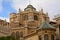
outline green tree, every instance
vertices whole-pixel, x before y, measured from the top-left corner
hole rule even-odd
[[[0,37],[0,40],[15,40],[15,38],[11,36],[8,36],[4,37]]]

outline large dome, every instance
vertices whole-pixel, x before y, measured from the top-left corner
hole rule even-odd
[[[31,8],[31,9],[36,10],[32,5],[27,5],[27,6],[24,10]]]

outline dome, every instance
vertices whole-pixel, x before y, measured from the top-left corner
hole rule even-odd
[[[37,10],[31,5],[27,5],[27,6],[24,10],[31,8],[32,9]]]
[[[27,8],[34,8],[32,5],[28,5]]]
[[[48,23],[46,22],[42,22],[44,23],[40,26],[39,26],[38,30],[41,29],[55,29],[55,27],[54,27]]]

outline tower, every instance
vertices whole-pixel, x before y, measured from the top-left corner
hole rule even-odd
[[[54,19],[57,23],[58,27],[57,25],[57,33],[59,38],[60,36],[60,14],[57,14]],[[58,39],[60,40],[60,38]]]

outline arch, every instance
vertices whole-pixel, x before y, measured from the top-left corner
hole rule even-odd
[[[34,20],[38,20],[38,16],[36,15],[34,15]]]
[[[13,32],[12,31],[11,36],[15,37],[15,32]]]
[[[24,20],[28,20],[28,16],[26,15],[24,15]]]
[[[19,39],[20,38],[20,34],[18,30],[16,33],[16,39]]]
[[[51,35],[51,40],[54,40],[54,35]]]
[[[48,34],[45,34],[44,36],[44,40],[49,40]]]
[[[39,40],[42,40],[41,34],[39,37]]]
[[[20,37],[23,37],[23,32],[20,32]]]

